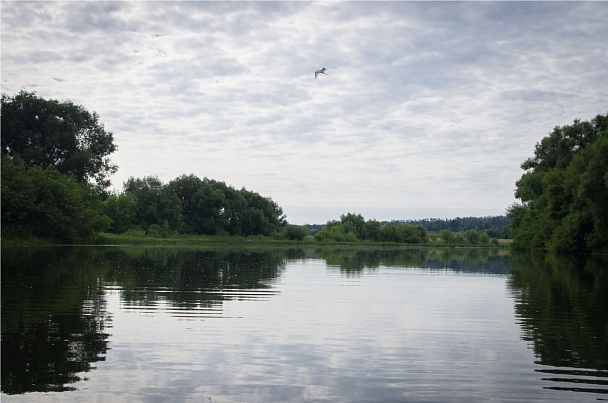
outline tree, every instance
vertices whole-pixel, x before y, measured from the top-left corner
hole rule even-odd
[[[348,213],[345,215],[341,215],[340,218],[341,224],[345,232],[354,234],[358,239],[363,239],[364,235],[365,221],[361,214]]]
[[[380,241],[381,237],[382,225],[377,220],[373,219],[366,221],[364,226],[363,237],[365,240],[376,241]]]
[[[426,241],[426,232],[422,226],[418,226],[410,224],[403,223],[396,227],[396,237],[398,240],[398,242],[409,243],[421,243]]]
[[[108,156],[118,149],[113,143],[113,134],[106,131],[99,121],[99,117],[95,112],[91,113],[81,106],[75,105],[69,101],[46,100],[31,92],[22,91],[13,97],[2,95],[1,106],[1,139],[2,155],[12,158],[19,157],[29,166],[39,165],[45,168],[51,166],[61,173],[74,177],[77,181],[93,183],[105,190],[110,184],[109,176],[117,170],[117,166],[111,163]]]
[[[135,223],[136,209],[134,194],[124,193],[110,193],[104,202],[104,212],[111,220],[111,224],[108,231],[112,233],[124,233],[133,227]]]
[[[445,230],[441,230],[439,236],[440,234],[441,239],[447,244],[448,244],[452,241],[453,237],[453,235],[452,231],[448,229],[443,229]]]
[[[525,249],[541,249],[564,252],[608,251],[608,167],[608,114],[597,116],[587,123],[576,119],[571,126],[556,127],[551,134],[536,145],[534,157],[527,160],[522,164],[522,169],[527,170],[516,184],[515,195],[522,203],[510,206],[508,210],[515,247]]]
[[[380,237],[381,241],[388,242],[399,242],[399,237],[397,233],[396,227],[393,225],[388,224],[383,226],[381,230]]]
[[[170,192],[157,177],[149,176],[142,179],[129,178],[124,185],[124,192],[131,195],[133,198],[135,206],[135,222],[146,230],[152,225],[162,226],[166,219],[172,231],[181,227],[182,221],[182,217],[180,200],[176,194]]]
[[[355,242],[359,240],[356,236],[354,232],[346,232],[341,222],[336,220],[329,220],[326,224],[321,230],[317,232],[314,236],[317,241],[333,241],[342,242],[346,241],[351,242]]]
[[[102,211],[102,203],[99,195],[90,184],[77,182],[73,177],[63,175],[50,165],[45,168],[38,166],[28,167],[25,162],[18,158],[11,159],[2,155],[2,179],[1,183],[2,213],[2,233],[20,236],[29,236],[50,237],[58,241],[67,242],[81,240],[108,227],[110,220]]]
[[[510,238],[509,219],[505,216],[488,216],[484,217],[457,217],[453,219],[441,219],[437,218],[413,220],[397,221],[397,225],[403,222],[415,225],[421,225],[427,231],[438,233],[444,230],[449,230],[453,232],[465,232],[470,229],[475,229],[481,231],[486,231],[490,237],[505,238]]]
[[[337,241],[342,240],[345,234],[343,230],[342,226],[340,222],[336,220],[329,220],[324,226],[321,230],[314,234],[314,238],[318,241],[326,241],[333,240]]]
[[[575,209],[572,220],[577,221],[583,232],[588,234],[585,240],[590,250],[597,250],[608,245],[608,132],[608,128],[604,130],[603,135],[587,148],[574,157],[568,169],[567,187],[574,196],[574,206],[579,208]],[[604,125],[608,127],[608,116]]]
[[[196,223],[194,223],[194,233],[201,234],[207,234],[212,235],[226,233],[227,216],[226,213],[226,187],[224,183],[211,180],[205,178],[200,188],[196,193],[194,197],[194,203],[196,210]]]
[[[473,245],[478,243],[480,239],[480,233],[476,230],[472,229],[465,232],[465,237],[468,243],[473,244]]]
[[[164,185],[157,177],[131,178],[124,184],[124,193],[131,195],[135,209],[134,224],[154,233],[163,233],[168,234],[174,231],[193,234],[220,235],[264,235],[279,234],[287,222],[282,210],[273,200],[246,189],[237,190],[221,182],[205,178],[201,180],[193,175],[183,175]]]
[[[200,230],[202,218],[200,216],[200,208],[197,202],[201,195],[197,192],[200,192],[203,186],[203,181],[194,175],[182,175],[168,183],[167,187],[169,192],[177,196],[181,203],[181,210],[183,218],[184,226],[182,230],[187,233],[204,233]]]
[[[285,238],[293,240],[296,240],[300,241],[304,239],[308,234],[308,227],[304,225],[303,226],[295,225],[286,225],[284,230],[285,232]]]
[[[481,233],[479,237],[479,243],[483,244],[481,245],[486,245],[490,242],[490,238],[488,234],[484,232],[485,233]]]
[[[241,226],[242,234],[247,235],[269,235],[280,230],[286,224],[285,217],[282,210],[272,199],[264,197],[243,187],[239,192],[240,196],[244,199],[244,207],[241,216]]]

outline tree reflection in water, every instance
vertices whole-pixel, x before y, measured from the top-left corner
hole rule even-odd
[[[2,250],[2,392],[8,394],[71,390],[70,384],[83,380],[81,374],[94,369],[93,363],[105,360],[109,334],[105,331],[111,327],[111,318],[106,312],[105,286],[115,286],[121,289],[121,298],[126,305],[137,306],[154,305],[161,301],[169,304],[176,309],[186,311],[221,304],[225,300],[243,296],[233,290],[263,290],[272,288],[269,282],[278,277],[287,258],[300,259],[305,257],[304,251],[289,249],[256,251],[250,248],[209,250],[166,248],[105,248],[64,247],[60,248],[12,248]]]
[[[347,275],[360,275],[366,270],[375,270],[382,266],[387,267],[417,268],[435,270],[448,270],[458,272],[497,274],[508,274],[510,262],[510,251],[496,248],[420,248],[342,247],[316,248],[314,256],[325,260],[328,266],[336,267]]]
[[[564,389],[586,392],[608,393],[607,389],[598,387],[608,385],[608,258],[598,256],[578,256],[519,254],[513,256],[511,275],[508,284],[515,297],[515,308],[522,330],[522,338],[532,344],[538,364],[548,367],[537,371],[546,375],[546,381],[571,383],[573,387]],[[551,385],[546,388],[557,388]]]
[[[107,348],[107,330],[112,320],[106,313],[104,296],[98,286],[98,279],[109,268],[105,261],[83,249],[61,248],[21,249],[2,251],[2,392],[9,394],[72,390],[69,385],[82,379],[78,374],[92,370],[94,362],[103,361]]]
[[[6,394],[70,390],[75,382],[86,379],[83,374],[94,369],[94,363],[105,360],[113,320],[106,310],[107,290],[119,290],[122,308],[167,307],[172,314],[191,314],[208,309],[221,313],[223,303],[228,300],[270,298],[279,291],[276,282],[283,274],[287,263],[315,259],[324,260],[328,270],[338,270],[347,277],[363,275],[386,267],[508,276],[508,286],[515,298],[515,308],[522,331],[521,337],[532,345],[548,388],[560,388],[571,383],[569,390],[605,393],[608,380],[608,264],[605,258],[588,257],[584,258],[513,254],[505,249],[341,247],[316,247],[299,248],[246,246],[242,247],[182,248],[173,247],[95,248],[80,247],[31,249],[27,248],[4,248],[2,254],[2,392]]]

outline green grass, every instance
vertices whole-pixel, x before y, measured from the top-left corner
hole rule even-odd
[[[430,239],[426,243],[408,244],[389,242],[352,241],[317,241],[311,236],[307,236],[301,241],[277,238],[270,236],[223,236],[201,235],[176,235],[165,237],[154,237],[148,236],[142,231],[131,231],[124,234],[98,233],[87,239],[76,242],[73,244],[86,245],[211,245],[215,244],[232,245],[245,245],[249,244],[256,245],[333,245],[388,246],[445,247],[510,247],[511,239],[500,239],[498,245],[490,244],[485,245],[453,244],[445,244],[442,240]],[[12,237],[2,236],[2,246],[60,245],[51,239],[31,237]]]
[[[316,241],[313,236],[308,236],[301,241],[277,238],[270,236],[251,236],[247,237],[239,236],[184,235],[179,235],[167,237],[153,237],[129,234],[115,234],[104,233],[96,235],[86,243],[98,245],[191,245],[222,244],[237,245],[248,244],[261,245],[265,244],[272,245],[280,244],[291,245],[364,245],[387,246],[407,246],[430,247],[453,247],[457,246],[466,247],[506,247],[510,245],[510,240],[500,240],[498,245],[489,244],[485,245],[478,245],[460,244],[454,245],[450,244],[446,244],[442,241],[430,241],[426,243],[408,244],[391,242],[347,241]]]
[[[1,240],[1,247],[22,246],[45,246],[43,245],[49,246],[55,244],[52,239],[41,238],[35,237],[26,237],[28,238],[20,237],[9,237],[3,236]]]
[[[88,243],[100,245],[140,245],[179,244],[187,245],[192,244],[277,244],[312,244],[316,243],[312,238],[301,241],[295,241],[262,236],[252,236],[248,237],[240,236],[223,236],[201,235],[179,235],[167,237],[154,237],[123,234],[115,234],[104,233],[95,235]]]

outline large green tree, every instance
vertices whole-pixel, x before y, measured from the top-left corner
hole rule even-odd
[[[112,227],[112,231],[123,232],[129,228],[139,227],[149,232],[152,226],[161,226],[180,233],[210,235],[269,235],[280,232],[286,223],[282,209],[271,199],[245,189],[238,190],[222,182],[206,178],[201,179],[193,175],[182,175],[165,185],[157,177],[149,176],[142,179],[130,178],[124,185],[124,193],[110,196],[106,202],[106,213],[115,221]]]
[[[125,233],[135,225],[136,208],[134,195],[126,192],[118,193],[114,192],[109,194],[104,201],[104,212],[111,220],[111,224],[107,232],[116,233]]]
[[[199,234],[260,235],[269,235],[282,229],[286,222],[282,210],[272,199],[264,197],[255,192],[250,191],[244,188],[238,190],[222,182],[206,178],[200,179],[193,175],[183,175],[170,182],[167,186],[169,193],[177,196],[181,203],[181,209],[183,216],[183,228],[185,232]]]
[[[364,217],[360,214],[349,213],[340,216],[340,222],[343,228],[346,233],[352,233],[359,239],[363,239],[365,234],[365,221]]]
[[[597,116],[590,121],[575,120],[572,125],[553,128],[553,132],[536,145],[534,156],[523,163],[521,168],[526,171],[516,183],[515,196],[522,201],[509,207],[508,216],[511,220],[512,232],[515,247],[523,249],[540,249],[564,252],[608,251],[608,114]]]
[[[153,225],[162,226],[166,221],[172,230],[177,230],[181,228],[183,219],[180,201],[177,195],[173,193],[164,185],[160,179],[154,176],[147,176],[142,179],[130,177],[124,184],[124,192],[132,197],[135,209],[134,220],[135,224],[146,230]]]
[[[111,162],[108,156],[118,149],[113,142],[113,134],[104,129],[104,125],[99,122],[99,117],[95,112],[91,113],[81,106],[76,105],[69,101],[46,100],[31,92],[22,91],[13,97],[2,95],[1,104],[1,142],[2,154],[10,158],[19,157],[29,166],[39,165],[45,168],[51,166],[61,173],[72,176],[79,182],[90,182],[104,189],[110,185],[110,176],[117,170],[117,166]]]
[[[2,235],[22,237],[36,236],[52,238],[65,243],[83,239],[108,227],[110,220],[102,211],[102,203],[98,193],[90,184],[77,182],[74,178],[60,173],[50,165],[44,168],[38,165],[29,167],[19,158],[10,159],[2,155],[1,177],[2,223]]]
[[[257,235],[255,234],[269,235],[282,229],[286,223],[286,219],[281,207],[271,199],[263,196],[255,192],[243,188],[238,192],[244,201],[243,212],[241,216],[241,233],[244,235]]]

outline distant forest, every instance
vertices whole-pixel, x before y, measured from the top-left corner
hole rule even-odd
[[[389,225],[397,226],[401,224],[409,224],[423,227],[428,233],[438,233],[444,230],[449,230],[453,232],[465,232],[471,230],[475,230],[487,234],[490,238],[507,239],[511,238],[510,223],[510,219],[505,216],[486,216],[482,217],[458,217],[451,219],[429,218],[414,220],[402,220],[380,221],[381,226]],[[325,227],[325,224],[308,224],[309,234],[313,235]]]
[[[406,220],[404,222],[416,225],[420,225],[429,232],[439,232],[443,230],[450,230],[453,232],[464,232],[472,229],[478,231],[487,233],[492,238],[500,238],[507,239],[511,237],[510,230],[510,219],[505,216],[486,216],[482,217],[457,217],[453,219],[441,219],[435,218],[415,220]],[[392,220],[391,224],[396,224]]]

